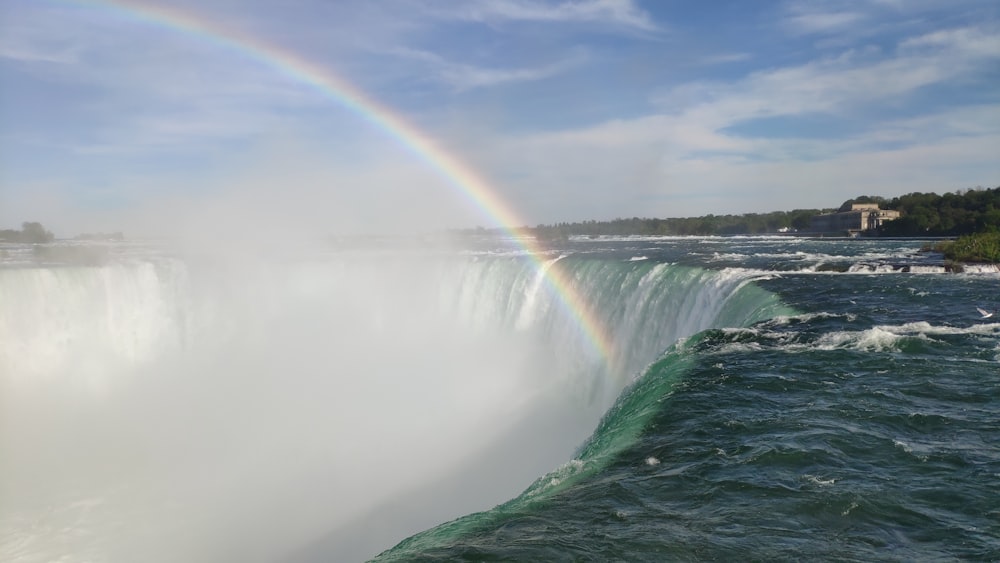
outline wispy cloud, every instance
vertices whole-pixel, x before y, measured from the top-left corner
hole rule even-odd
[[[855,24],[862,19],[863,15],[857,12],[809,12],[807,13],[799,13],[788,16],[784,21],[785,26],[792,31],[800,34],[823,33],[834,32]]]
[[[245,56],[184,35],[146,25],[122,26],[118,20],[101,17],[101,12],[48,9],[41,12],[47,18],[25,18],[16,28],[0,27],[0,57],[16,62],[19,72],[59,86],[77,95],[67,96],[60,110],[77,118],[60,124],[41,119],[50,129],[35,127],[30,131],[18,131],[14,137],[24,138],[25,133],[47,136],[49,145],[80,154],[134,154],[151,149],[200,150],[226,140],[245,138],[270,129],[290,115],[290,109],[307,110],[321,101],[319,95]],[[22,112],[36,112],[30,99],[21,99]],[[10,124],[4,133],[13,134]]]
[[[877,125],[874,133],[833,140],[769,139],[738,139],[675,118],[660,116],[604,124],[580,131],[522,137],[486,147],[490,170],[525,170],[517,197],[522,207],[534,210],[539,218],[556,217],[560,220],[581,220],[595,217],[594,209],[601,209],[599,217],[632,216],[696,216],[710,210],[714,213],[760,212],[838,204],[846,198],[866,193],[890,196],[910,192],[951,190],[995,181],[1000,165],[990,156],[1000,139],[997,126],[976,126],[974,121],[996,112],[996,107],[984,107],[975,112],[945,112],[920,120],[894,120]]]
[[[29,18],[14,10],[6,11],[0,6],[0,19],[7,20],[0,23],[0,59],[32,63],[37,62],[66,64],[77,62],[81,45],[75,40],[74,33],[60,33],[59,26],[52,23],[53,16],[58,17],[58,10],[39,10],[39,18]]]
[[[811,61],[804,64],[755,72],[737,81],[725,82],[693,82],[674,88],[658,100],[661,107],[675,114],[680,107],[687,118],[703,125],[720,129],[747,119],[781,116],[791,116],[817,112],[840,113],[863,105],[892,99],[899,104],[920,88],[944,82],[957,76],[970,73],[972,67],[995,63],[1000,57],[1000,39],[985,29],[965,28],[911,38],[902,42],[896,52],[886,56],[877,51],[872,52],[848,50],[835,57]]]
[[[1000,57],[1000,29],[984,29],[973,27],[940,30],[903,41],[900,46],[900,50],[913,51],[922,51],[940,49],[948,49],[974,58],[987,57],[993,58]]]
[[[908,191],[955,189],[988,181],[1000,172],[1000,165],[988,155],[1000,141],[1000,105],[997,101],[958,106],[943,102],[931,109],[923,105],[909,107],[911,98],[923,89],[971,79],[1000,62],[1000,54],[991,29],[971,27],[930,33],[901,40],[893,51],[844,52],[840,56],[755,72],[733,81],[693,82],[675,87],[657,101],[663,112],[554,132],[541,132],[514,138],[488,148],[496,169],[532,170],[525,182],[536,187],[519,195],[528,201],[545,192],[586,207],[605,209],[605,216],[624,215],[643,205],[651,216],[684,216],[702,209],[767,211],[761,205],[770,201],[771,210],[811,205],[824,192],[852,191],[844,197],[868,192],[891,195]],[[767,126],[741,135],[729,129],[747,121],[782,117],[790,120],[823,114],[834,120],[854,120],[851,128],[804,137],[769,135]],[[586,218],[586,214],[566,209],[563,220]],[[616,186],[614,198],[601,195],[600,185]],[[550,213],[559,213],[556,203],[537,202]],[[893,117],[877,117],[885,105],[893,108]]]
[[[454,62],[434,53],[422,50],[398,48],[386,52],[399,56],[424,63],[436,79],[446,84],[456,91],[463,91],[477,88],[544,79],[559,74],[584,63],[586,59],[582,54],[550,64],[532,67],[503,69],[486,67]]]
[[[66,47],[48,48],[32,45],[19,45],[7,40],[0,38],[0,58],[23,62],[42,62],[64,64],[71,64],[77,61],[77,54],[74,49]]]
[[[753,55],[750,53],[722,53],[724,54],[712,55],[701,58],[698,63],[705,65],[718,65],[736,63],[746,61],[752,59]]]
[[[647,13],[635,5],[632,0],[572,0],[554,3],[534,0],[488,0],[480,2],[463,2],[452,13],[453,17],[482,22],[517,21],[597,23],[614,25],[646,31],[657,31],[658,27]]]

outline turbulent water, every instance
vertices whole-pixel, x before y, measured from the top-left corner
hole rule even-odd
[[[991,265],[947,273],[939,255],[920,253],[921,241],[753,238],[570,240],[535,260],[509,240],[484,238],[455,247],[385,243],[238,257],[182,254],[149,245],[2,247],[0,294],[0,561],[415,560],[688,560],[773,559],[902,560],[1000,560],[1000,321],[976,312],[1000,308],[1000,272]],[[607,358],[587,339],[578,317],[539,272],[557,267],[611,337]]]

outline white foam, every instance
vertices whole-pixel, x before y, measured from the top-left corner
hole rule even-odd
[[[860,263],[856,263],[849,267],[848,273],[873,273],[880,274],[893,273],[897,272],[896,268],[890,264],[884,264],[880,263],[876,264]]]
[[[859,505],[856,501],[852,501],[848,507],[843,511],[841,513],[842,516],[846,516],[850,514],[853,510],[859,507]]]
[[[876,327],[863,331],[839,331],[823,335],[816,341],[815,348],[825,350],[830,350],[844,348],[850,348],[867,351],[883,351],[895,349],[904,336],[881,327]]]
[[[899,334],[910,335],[914,334],[923,335],[959,335],[963,334],[990,335],[1000,332],[1000,323],[983,323],[975,324],[965,327],[960,327],[944,325],[933,325],[925,321],[919,321],[898,325],[891,325],[879,327],[885,330]]]
[[[832,319],[841,318],[845,319],[849,322],[853,322],[857,319],[857,314],[836,314],[825,312],[820,312],[816,313],[806,313],[798,315],[787,316],[783,315],[774,317],[764,323],[768,325],[778,326],[787,325],[794,321],[806,323],[818,319]]]
[[[962,269],[964,273],[977,274],[1000,274],[1000,264],[963,264]]]
[[[835,485],[836,479],[832,478],[827,479],[823,479],[817,476],[812,475],[808,474],[804,474],[803,477],[806,480],[814,484],[824,486],[830,486]]]
[[[870,351],[892,350],[897,348],[900,341],[906,338],[915,338],[933,343],[932,336],[953,335],[964,335],[1000,336],[1000,324],[975,324],[965,327],[958,327],[943,325],[933,325],[925,321],[918,321],[897,325],[881,325],[862,331],[839,331],[826,334],[817,339],[816,346],[821,349],[851,348]]]
[[[946,270],[944,266],[935,266],[913,265],[909,265],[909,273],[928,274],[933,274],[946,273]]]
[[[721,331],[734,340],[717,347],[710,354],[723,354],[753,352],[768,348],[778,348],[790,352],[802,352],[818,349],[823,350],[852,349],[866,351],[897,351],[901,342],[909,338],[935,343],[934,336],[962,335],[974,335],[984,337],[1000,337],[1000,323],[983,323],[962,327],[942,325],[933,325],[925,321],[919,321],[897,325],[882,325],[859,331],[834,331],[821,335],[813,342],[796,342],[797,334],[793,332],[764,330],[764,327],[786,325],[793,319],[807,321],[817,318],[836,318],[845,316],[826,313],[817,313],[788,317],[777,317],[754,327],[746,328],[726,328]],[[854,315],[846,315],[849,322],[854,320]],[[739,335],[748,335],[744,340]],[[996,349],[1000,352],[1000,343]]]

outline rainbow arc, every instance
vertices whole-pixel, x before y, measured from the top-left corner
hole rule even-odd
[[[189,35],[257,61],[301,84],[309,86],[380,130],[425,163],[511,235],[532,259],[563,308],[576,320],[582,334],[607,367],[613,362],[614,350],[609,336],[565,270],[557,264],[545,266],[548,257],[535,240],[518,235],[517,228],[523,224],[514,211],[481,176],[398,113],[385,106],[330,69],[289,50],[236,30],[227,28],[190,12],[126,0],[92,0],[73,3],[117,12],[139,22]]]

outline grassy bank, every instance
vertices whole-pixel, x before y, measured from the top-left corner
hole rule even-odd
[[[957,262],[978,263],[1000,263],[1000,232],[980,233],[961,237],[953,241],[946,241],[936,245],[935,250],[943,253],[946,259]]]

